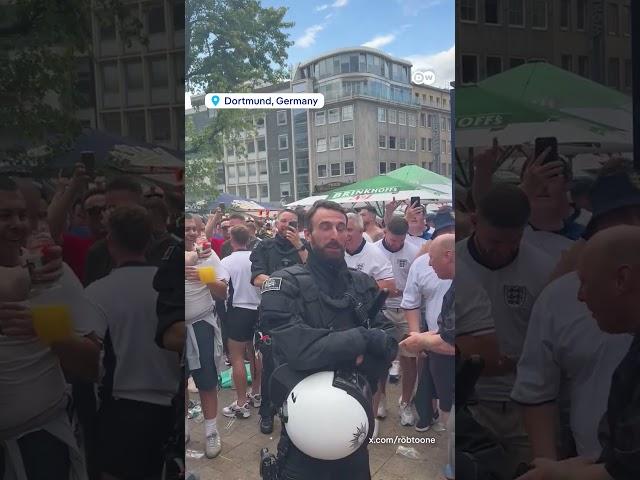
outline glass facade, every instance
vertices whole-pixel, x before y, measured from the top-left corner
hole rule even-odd
[[[420,105],[412,96],[411,88],[398,86],[379,80],[370,79],[356,80],[350,80],[338,79],[323,83],[317,87],[317,93],[321,93],[325,96],[325,101],[336,101],[340,99],[356,96],[372,97],[376,99],[383,100],[412,105]]]
[[[323,59],[308,66],[303,69],[300,74],[301,79],[312,75],[317,80],[322,80],[331,76],[347,73],[370,73],[399,82],[409,84],[410,66],[394,62],[375,54],[367,52],[358,52],[356,51],[333,56]]]

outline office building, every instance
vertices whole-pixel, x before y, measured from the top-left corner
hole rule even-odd
[[[631,0],[456,0],[458,26],[456,44],[456,75],[459,85],[472,84],[526,62],[544,61],[631,95],[632,83],[631,40]]]

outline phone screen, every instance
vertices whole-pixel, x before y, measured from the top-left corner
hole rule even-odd
[[[549,147],[551,147],[549,152],[545,159],[543,160],[543,164],[556,161],[558,160],[558,146],[556,137],[540,137],[535,139],[535,158],[537,158],[543,151]]]
[[[414,196],[416,197],[411,197],[410,202],[410,206],[414,206],[415,205],[419,206],[421,201],[421,200],[419,196]]]

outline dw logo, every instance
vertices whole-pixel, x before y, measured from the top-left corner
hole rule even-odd
[[[433,85],[436,80],[436,76],[434,71],[430,70],[426,70],[424,71],[416,71],[412,73],[412,80],[414,84]]]

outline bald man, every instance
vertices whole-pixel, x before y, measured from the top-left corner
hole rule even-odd
[[[622,480],[640,478],[640,301],[640,226],[617,226],[602,231],[593,236],[587,243],[578,268],[580,283],[578,299],[586,304],[601,330],[613,334],[628,333],[634,335],[634,339],[627,353],[613,374],[606,413],[599,432],[602,445],[602,453],[596,462],[580,457],[558,462],[546,459],[537,459],[532,464],[536,467],[518,480]]]

